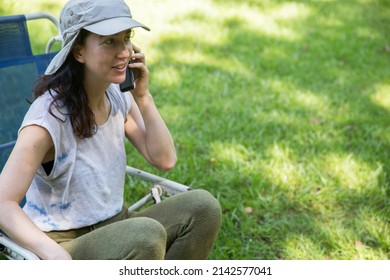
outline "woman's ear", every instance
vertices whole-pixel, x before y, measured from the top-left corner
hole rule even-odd
[[[84,48],[80,45],[75,45],[73,48],[72,52],[74,57],[78,62],[82,63],[86,62],[84,60]]]

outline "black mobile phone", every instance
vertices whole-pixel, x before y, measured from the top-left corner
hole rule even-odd
[[[134,72],[132,68],[127,67],[126,72],[126,78],[124,82],[120,84],[120,89],[122,92],[126,92],[135,88],[135,70]]]

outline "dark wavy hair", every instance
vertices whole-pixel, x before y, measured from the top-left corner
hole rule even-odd
[[[53,98],[48,112],[54,117],[60,121],[64,121],[61,117],[53,113],[53,107],[59,112],[64,115],[68,115],[74,132],[79,138],[87,138],[92,136],[97,132],[97,127],[94,115],[88,104],[88,98],[86,94],[83,81],[84,75],[84,68],[82,64],[75,59],[73,53],[71,51],[60,69],[51,75],[44,75],[37,80],[33,93],[34,99],[42,95],[48,91]],[[78,36],[73,46],[82,46],[85,44],[85,40],[89,33],[87,30],[81,29]],[[60,109],[65,108],[65,110]]]

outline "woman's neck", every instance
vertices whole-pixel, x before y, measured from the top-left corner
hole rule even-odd
[[[97,125],[101,125],[107,121],[110,112],[110,108],[111,104],[106,94],[106,90],[110,84],[106,83],[88,83],[86,80],[84,84],[85,86],[85,91],[88,98],[88,104],[95,116],[95,121]]]

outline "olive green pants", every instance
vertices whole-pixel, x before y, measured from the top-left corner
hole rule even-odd
[[[125,259],[151,260],[158,259],[180,259],[184,260],[203,259],[207,258],[214,244],[221,222],[221,211],[219,203],[209,192],[202,190],[193,190],[188,192],[175,195],[149,207],[139,212],[129,212],[126,207],[116,216],[92,226],[74,230],[46,232],[46,234],[66,249],[74,259],[94,260]]]

